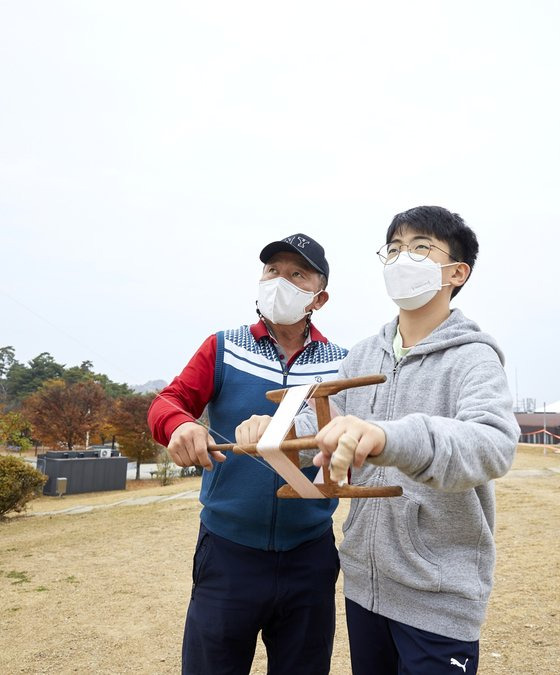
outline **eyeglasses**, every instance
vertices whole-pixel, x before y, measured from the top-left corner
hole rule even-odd
[[[384,265],[389,265],[394,263],[398,258],[403,248],[405,248],[409,257],[414,261],[420,262],[428,257],[432,249],[436,249],[444,253],[456,262],[460,262],[448,252],[433,244],[427,239],[416,239],[409,244],[390,243],[385,245],[377,251],[377,254]]]

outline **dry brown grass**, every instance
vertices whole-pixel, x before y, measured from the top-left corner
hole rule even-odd
[[[161,502],[147,505],[103,507],[81,515],[26,516],[13,518],[0,525],[0,671],[2,675],[16,673],[178,673],[184,615],[190,587],[191,562],[198,524],[199,503],[193,499]],[[560,672],[560,594],[558,580],[560,573],[560,474],[549,469],[560,469],[560,455],[543,454],[543,448],[521,447],[515,463],[515,470],[497,483],[498,508],[497,531],[498,557],[496,584],[481,640],[480,673],[494,675],[509,673],[538,675]],[[157,494],[168,495],[197,487],[200,479],[190,478],[168,487],[144,484],[136,491],[42,498],[32,504],[32,514],[86,504],[100,506],[133,497]],[[332,671],[334,675],[350,674],[340,582],[338,594],[339,617]],[[252,673],[266,673],[265,654],[260,646]],[[349,504],[345,501],[336,512],[335,524],[338,537]],[[527,470],[540,470],[540,475],[525,475]]]

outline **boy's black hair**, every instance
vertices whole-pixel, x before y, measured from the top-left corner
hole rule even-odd
[[[388,229],[386,237],[386,243],[390,242],[398,232],[409,227],[420,234],[430,235],[448,244],[452,258],[468,264],[472,272],[477,256],[479,247],[476,235],[472,229],[467,226],[459,214],[453,213],[442,207],[434,206],[419,206],[395,215]],[[459,292],[462,287],[455,287],[452,293],[452,298]]]

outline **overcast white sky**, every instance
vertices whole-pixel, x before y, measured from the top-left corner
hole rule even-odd
[[[13,345],[21,362],[47,351],[67,366],[88,359],[115,380],[133,384],[161,378],[170,381],[210,332],[253,322],[261,247],[295,232],[305,232],[324,244],[331,267],[330,302],[315,316],[318,327],[334,341],[349,347],[395,316],[396,306],[386,298],[377,251],[393,214],[419,204],[438,204],[460,213],[479,236],[482,251],[472,277],[454,303],[496,337],[505,352],[512,394],[549,402],[560,399],[559,310],[560,206],[559,202],[560,96],[558,87],[560,6],[555,0],[363,2],[146,2],[118,0],[0,0],[0,202],[2,261],[0,268],[0,346]]]

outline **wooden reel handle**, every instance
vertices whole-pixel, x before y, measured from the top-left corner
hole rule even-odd
[[[386,381],[386,375],[369,375],[352,378],[341,379],[322,383],[312,390],[309,398],[314,398],[319,430],[331,420],[328,396],[350,388],[379,384]],[[324,496],[329,498],[368,497],[392,497],[402,495],[402,488],[398,486],[369,487],[365,486],[346,485],[340,486],[330,479],[328,467],[323,467],[323,483],[314,484]],[[318,449],[317,443],[314,436],[294,438],[293,426],[291,432],[285,440],[280,443],[279,448],[289,456],[295,464],[299,466],[298,454],[300,450]],[[237,454],[257,454],[257,443],[242,446],[232,443],[230,444],[208,444],[208,451],[232,451]],[[277,496],[283,498],[301,498],[298,492],[287,483],[277,490]],[[266,392],[266,397],[273,402],[280,403],[286,394],[287,389],[279,389]]]
[[[316,398],[327,397],[346,389],[382,383],[386,381],[386,375],[374,375],[360,376],[352,378],[339,379],[319,384],[312,392],[309,397]],[[266,397],[273,402],[280,403],[288,390],[286,389],[277,389],[266,392]]]

